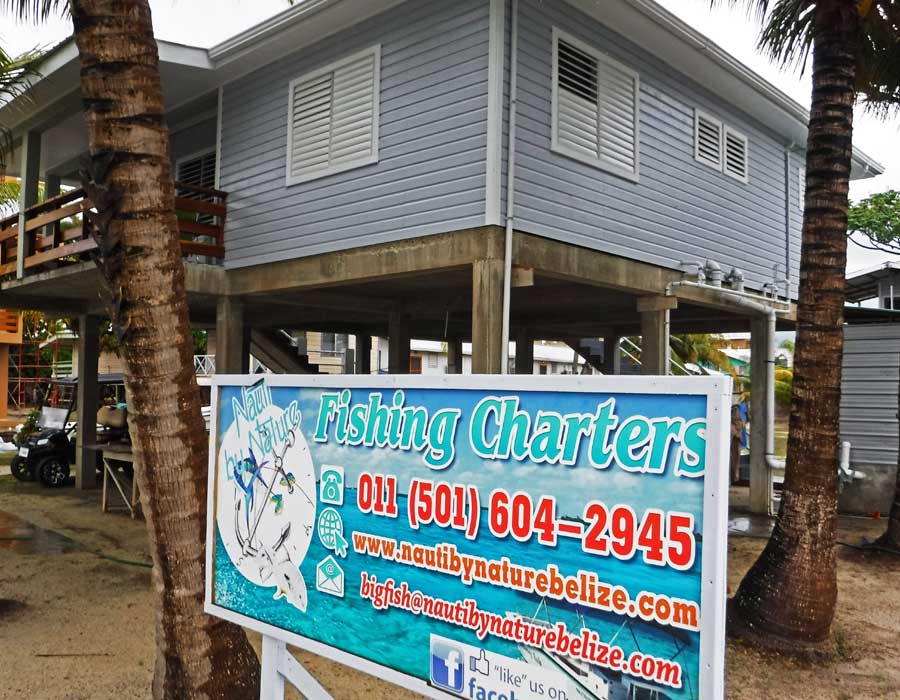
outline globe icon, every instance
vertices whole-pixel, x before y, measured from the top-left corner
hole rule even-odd
[[[325,547],[329,549],[336,549],[344,542],[343,535],[343,523],[340,514],[333,508],[326,508],[319,516],[317,526],[317,530],[320,540]]]

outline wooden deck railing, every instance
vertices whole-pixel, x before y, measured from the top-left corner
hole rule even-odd
[[[76,189],[26,209],[25,223],[26,249],[25,274],[54,262],[59,265],[82,259],[97,246],[87,226],[93,213],[93,206],[82,189]],[[182,254],[188,256],[202,256],[218,263],[224,256],[224,225],[226,210],[226,192],[176,182],[176,209],[178,217]],[[19,214],[0,220],[0,276],[16,273],[17,265]]]
[[[20,344],[22,341],[22,312],[0,309],[0,344]]]

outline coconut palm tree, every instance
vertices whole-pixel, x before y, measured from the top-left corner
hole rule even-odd
[[[796,654],[816,656],[830,653],[830,632],[837,596],[835,545],[836,523],[838,440],[848,196],[852,148],[853,109],[859,92],[884,105],[885,95],[899,95],[900,65],[897,61],[898,9],[894,0],[728,0],[752,8],[763,24],[759,46],[779,63],[805,66],[811,53],[812,95],[806,155],[806,182],[795,359],[786,473],[781,504],[773,532],[764,550],[745,577],[730,605],[729,632],[758,644]]]
[[[153,562],[153,579],[157,598],[156,631],[157,653],[152,691],[154,698],[248,699],[258,697],[259,668],[256,656],[242,629],[203,613],[207,441],[193,369],[191,336],[174,201],[175,196],[157,48],[147,0],[4,0],[0,6],[24,19],[43,19],[60,10],[70,13],[81,64],[81,83],[91,162],[84,184],[98,211],[94,234],[99,246],[98,267],[108,286],[110,315],[125,363],[130,425]]]
[[[713,368],[726,373],[732,373],[732,368],[730,360],[723,350],[727,345],[727,341],[722,336],[713,334],[682,334],[670,336],[670,347],[673,354],[682,364],[690,363]]]

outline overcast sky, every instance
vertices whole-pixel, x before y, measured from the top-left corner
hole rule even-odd
[[[199,46],[211,46],[285,9],[288,5],[287,0],[151,0],[157,38]],[[658,0],[665,7],[702,32],[754,70],[802,104],[809,106],[810,86],[808,74],[802,77],[795,71],[784,71],[772,65],[756,51],[756,28],[743,11],[721,7],[713,12],[709,8],[709,0]],[[858,200],[872,193],[891,188],[900,189],[900,120],[880,121],[856,110],[854,143],[885,166],[887,171],[884,176],[851,183],[851,197]],[[62,40],[72,29],[66,20],[54,20],[41,27],[17,24],[0,13],[0,44],[10,53],[18,53],[36,47],[45,47]],[[849,251],[848,269],[853,270],[874,265],[888,258],[884,254],[868,252],[852,244]]]

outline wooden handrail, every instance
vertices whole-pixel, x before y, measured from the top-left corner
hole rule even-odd
[[[25,233],[28,253],[24,261],[24,268],[28,270],[40,267],[50,262],[82,258],[97,247],[86,226],[94,206],[82,188],[77,188],[30,207],[25,212]],[[224,225],[227,193],[219,190],[176,182],[176,210],[179,215],[179,231],[183,255],[200,255],[220,259],[224,257]],[[16,271],[19,215],[15,214],[0,220],[0,275],[11,274]],[[66,226],[65,221],[73,222]]]
[[[176,190],[179,190],[192,192],[209,197],[214,197],[223,200],[227,199],[227,193],[220,190],[185,183],[178,181],[174,182]]]

